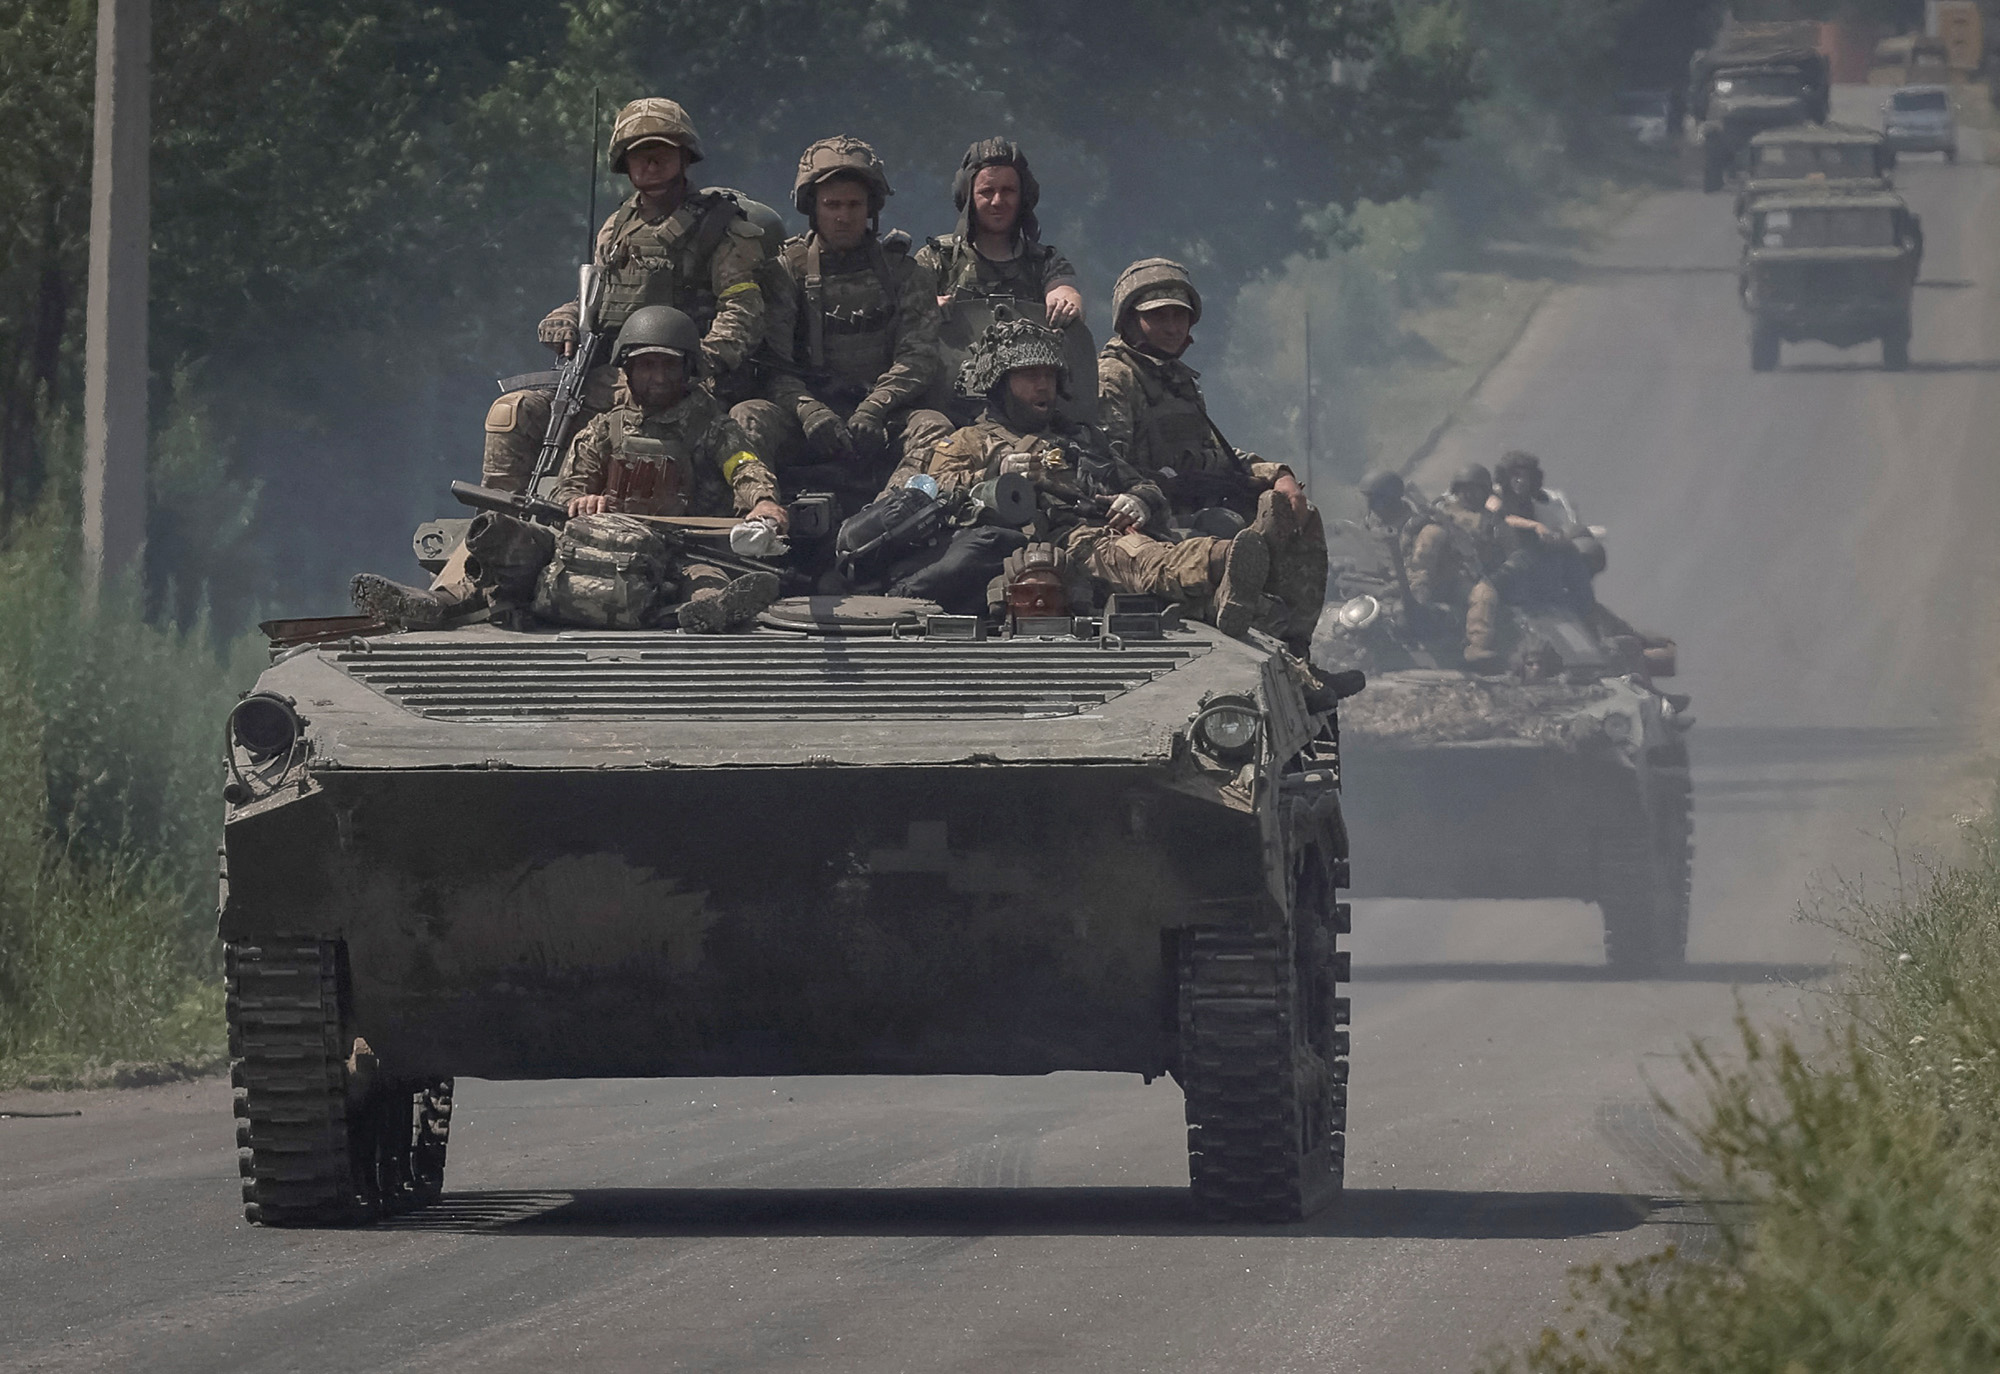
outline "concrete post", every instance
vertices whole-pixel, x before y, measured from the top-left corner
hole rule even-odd
[[[90,237],[86,307],[83,494],[83,570],[88,593],[94,597],[100,584],[138,566],[145,534],[148,421],[148,307],[150,228],[149,145],[150,0],[99,0]]]

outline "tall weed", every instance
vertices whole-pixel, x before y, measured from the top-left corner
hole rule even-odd
[[[147,623],[135,585],[109,586],[97,608],[87,608],[78,582],[78,537],[65,512],[52,506],[14,525],[0,542],[0,677],[0,1078],[115,1060],[172,1057],[201,1052],[219,1036],[212,920],[219,821],[220,724],[237,688],[256,676],[256,649],[247,639],[220,654],[202,620],[186,632]]]
[[[2000,830],[1990,816],[1968,828],[1968,855],[1957,864],[1917,859],[1885,900],[1849,888],[1837,894],[1837,922],[1864,952],[1848,983],[1843,1027],[1816,1053],[1740,1021],[1741,1062],[1730,1067],[1700,1048],[1689,1059],[1706,1086],[1706,1108],[1689,1122],[1719,1181],[1714,1211],[1723,1243],[1713,1257],[1686,1261],[1670,1251],[1628,1266],[1582,1270],[1574,1277],[1574,1321],[1497,1366],[1561,1374],[1736,1374],[1749,1371],[1959,1374],[2000,1368],[2000,997]]]

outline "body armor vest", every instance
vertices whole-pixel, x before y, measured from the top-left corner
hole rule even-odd
[[[1234,454],[1225,450],[1209,420],[1194,370],[1177,363],[1141,358],[1134,365],[1146,401],[1145,412],[1135,418],[1131,461],[1148,472],[1170,467],[1177,473],[1207,472],[1235,473],[1241,470]]]
[[[609,430],[611,453],[606,473],[605,492],[618,497],[620,511],[637,515],[675,516],[688,514],[696,496],[695,437],[689,425],[668,419],[679,415],[681,408],[650,417],[629,406],[613,415]]]
[[[693,193],[673,214],[654,224],[640,217],[636,195],[615,214],[606,247],[600,251],[600,265],[604,270],[604,290],[599,312],[600,325],[613,334],[637,308],[647,305],[668,305],[688,314],[705,335],[718,308],[711,284],[711,261],[740,210],[732,199],[724,195]]]
[[[1002,261],[989,260],[960,235],[952,234],[927,241],[943,265],[938,293],[956,299],[1012,299],[1042,304],[1046,295],[1047,267],[1056,250],[1038,242],[1027,243],[1015,258]]]
[[[872,238],[859,250],[838,256],[836,272],[824,270],[825,252],[816,234],[790,240],[785,246],[785,262],[792,278],[800,283],[804,299],[794,341],[795,355],[826,379],[814,388],[828,398],[855,402],[867,394],[895,361],[900,293],[905,274],[914,269],[899,244],[890,247]]]

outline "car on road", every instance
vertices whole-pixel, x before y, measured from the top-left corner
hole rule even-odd
[[[1895,192],[1861,194],[1793,193],[1763,196],[1747,208],[1738,293],[1751,322],[1751,363],[1754,371],[1770,371],[1779,364],[1782,343],[1815,340],[1846,348],[1872,339],[1881,341],[1883,367],[1895,371],[1908,367],[1912,300],[1922,252],[1921,220]]]
[[[1938,152],[1949,162],[1956,161],[1958,144],[1956,120],[1951,105],[1949,88],[1941,85],[1910,85],[1895,90],[1881,108],[1883,134],[1890,147],[1900,152]]]
[[[1347,1075],[1346,830],[1340,814],[1336,704],[1345,687],[1320,682],[1272,638],[1231,639],[1141,598],[1115,597],[1094,614],[1059,602],[993,622],[895,598],[796,597],[734,633],[578,630],[522,622],[413,633],[345,623],[271,626],[291,642],[230,715],[221,915],[245,1212],[265,1225],[365,1222],[438,1196],[455,1079],[896,1074],[1038,1074],[1080,1069],[1171,1076],[1184,1088],[1193,1200],[1207,1214],[1263,1221],[1294,1220],[1330,1204],[1341,1188]]]
[[[1769,194],[1800,191],[1855,193],[1891,190],[1894,153],[1880,132],[1856,125],[1831,122],[1823,124],[1802,124],[1766,131],[1751,138],[1741,168],[1743,178],[1735,203],[1739,219],[1754,199]]]

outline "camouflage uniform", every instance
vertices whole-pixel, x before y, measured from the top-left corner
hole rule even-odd
[[[1099,362],[1099,421],[1114,443],[1123,443],[1128,457],[1141,471],[1164,479],[1164,486],[1173,491],[1175,474],[1246,475],[1257,488],[1267,488],[1291,471],[1287,465],[1262,461],[1254,455],[1226,446],[1209,421],[1196,370],[1178,359],[1158,358],[1116,337],[1101,352]],[[1174,498],[1176,515],[1185,515],[1212,503],[1192,493]]]
[[[685,311],[703,328],[702,361],[705,374],[718,377],[740,367],[764,337],[766,307],[759,281],[762,232],[726,192],[713,190],[689,193],[668,215],[649,212],[636,192],[613,212],[597,234],[593,260],[603,273],[604,289],[598,320],[601,330],[614,335],[633,311],[645,305],[668,305]],[[506,491],[522,490],[533,469],[552,412],[553,392],[544,386],[511,391],[495,402],[487,415],[483,475],[484,484]],[[649,99],[634,102],[621,111],[614,130],[613,163],[621,171],[628,146],[658,140],[682,146],[690,163],[701,160],[700,144],[680,106],[668,100]],[[617,369],[608,363],[591,371],[584,407],[585,416],[599,415],[616,403]],[[579,309],[574,299],[555,308],[543,319],[539,332],[545,343],[575,335]]]
[[[756,457],[746,436],[708,392],[695,387],[670,409],[649,413],[630,402],[593,419],[574,439],[549,499],[564,504],[579,496],[603,493],[612,459],[651,464],[673,473],[655,481],[652,500],[620,503],[619,510],[633,515],[718,517],[747,514],[760,500],[777,501],[778,486],[770,469]]]
[[[834,252],[811,230],[786,242],[780,257],[789,287],[771,303],[766,337],[776,360],[762,399],[743,402],[732,410],[758,453],[780,470],[800,466],[806,459],[808,431],[829,413],[846,423],[865,419],[880,424],[892,443],[889,461],[859,464],[845,476],[847,485],[875,490],[893,462],[926,452],[952,428],[944,415],[915,406],[936,375],[939,310],[925,275],[907,255],[907,238],[870,236],[854,251]],[[823,140],[806,151],[794,196],[809,218],[818,183],[866,167],[874,206],[890,191],[872,150],[856,139]]]
[[[1006,139],[992,138],[971,144],[954,179],[953,194],[958,220],[955,232],[928,240],[915,256],[917,263],[935,276],[935,295],[955,299],[1012,299],[1041,305],[1052,288],[1076,284],[1077,270],[1057,249],[1040,241],[1036,212],[1040,188],[1020,148]],[[980,170],[1001,165],[1016,170],[1020,187],[1019,218],[1014,231],[1015,256],[1001,261],[989,258],[974,246],[972,186]]]

